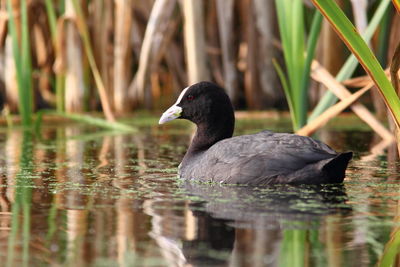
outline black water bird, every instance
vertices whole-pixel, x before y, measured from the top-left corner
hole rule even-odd
[[[311,138],[287,133],[274,133],[270,131],[265,131],[255,134],[232,137],[235,121],[233,108],[230,99],[223,89],[211,82],[200,82],[184,89],[175,104],[170,107],[161,117],[159,123],[162,124],[177,118],[190,120],[197,125],[197,131],[179,167],[179,175],[183,178],[204,181],[210,181],[229,184],[263,185],[270,184],[316,184],[339,183],[343,182],[347,165],[352,156],[352,152],[338,153],[327,145]]]

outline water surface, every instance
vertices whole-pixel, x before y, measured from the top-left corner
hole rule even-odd
[[[4,266],[190,266],[284,266],[372,266],[378,264],[384,266],[395,261],[399,244],[399,183],[398,164],[387,162],[384,155],[368,162],[364,160],[375,137],[364,128],[328,129],[316,136],[338,150],[354,150],[356,155],[350,166],[344,184],[331,186],[289,186],[285,185],[265,187],[221,186],[216,184],[188,183],[176,178],[177,167],[186,150],[193,129],[190,124],[179,122],[160,127],[153,120],[136,120],[141,131],[134,134],[119,134],[76,124],[54,124],[43,127],[39,136],[17,129],[0,131],[0,259]],[[290,125],[286,120],[240,120],[236,134],[250,133],[267,128],[278,131],[287,131]]]

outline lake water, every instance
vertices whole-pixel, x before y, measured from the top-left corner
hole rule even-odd
[[[329,128],[316,136],[338,150],[353,150],[356,158],[351,162],[344,185],[329,186],[276,186],[264,187],[222,186],[214,184],[188,183],[176,178],[177,167],[186,150],[193,128],[189,123],[179,122],[158,127],[156,118],[147,120],[135,118],[140,132],[132,134],[119,134],[76,124],[52,124],[43,127],[38,135],[16,129],[0,131],[0,266],[264,266],[388,266],[397,264],[400,241],[400,189],[398,164],[387,162],[384,155],[370,161],[363,160],[374,140],[374,135],[362,128],[347,127]],[[286,119],[240,120],[235,134],[251,133],[263,129],[286,131],[290,125]]]

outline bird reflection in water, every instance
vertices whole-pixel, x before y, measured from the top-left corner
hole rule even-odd
[[[352,211],[350,206],[346,204],[347,197],[344,185],[304,186],[278,185],[266,187],[225,186],[190,182],[183,182],[182,187],[185,191],[194,201],[187,202],[184,211],[175,211],[167,216],[164,210],[148,206],[145,212],[152,216],[152,230],[151,235],[156,241],[160,247],[164,257],[171,266],[180,266],[188,264],[195,266],[223,266],[227,265],[240,266],[248,265],[257,266],[268,264],[276,265],[284,263],[286,257],[292,260],[305,260],[306,253],[309,257],[313,244],[309,244],[311,237],[319,234],[322,225],[333,218],[342,216]],[[301,259],[286,254],[289,248],[305,248],[299,255]],[[337,227],[330,226],[329,231],[336,231]]]

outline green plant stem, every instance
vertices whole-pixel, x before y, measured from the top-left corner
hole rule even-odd
[[[56,106],[57,112],[65,112],[65,104],[64,106],[65,100],[65,75],[63,74],[57,74],[56,77]]]
[[[137,132],[137,128],[122,123],[116,122],[112,122],[99,118],[95,118],[90,116],[79,114],[66,113],[58,112],[51,110],[42,110],[37,112],[37,116],[34,127],[37,134],[38,133],[42,122],[42,116],[45,114],[49,115],[53,115],[62,117],[79,122],[90,124],[99,127],[113,130],[118,131],[133,132]]]
[[[380,23],[390,3],[390,0],[382,0],[377,9],[366,30],[362,35],[364,40],[367,42],[369,42],[373,35],[376,29]],[[321,99],[309,117],[308,121],[311,122],[324,112],[328,108],[337,102],[337,98],[331,91],[327,91]],[[357,58],[352,54],[346,61],[337,75],[335,80],[342,81],[350,78],[354,72],[358,64]]]
[[[306,82],[304,79],[305,62],[304,19],[304,8],[301,0],[276,0],[275,2],[278,16],[278,22],[284,55],[285,64],[287,76],[284,75],[282,70],[278,64],[274,63],[276,69],[283,85],[291,113],[294,131],[298,129],[306,123],[307,105],[307,90],[302,89]],[[308,75],[306,79],[309,79]]]
[[[45,4],[48,18],[49,22],[50,29],[53,41],[54,43],[55,41],[56,31],[57,23],[57,19],[56,14],[53,3],[53,0],[45,0]]]
[[[9,16],[9,31],[11,35],[13,52],[16,69],[16,74],[18,87],[19,103],[19,109],[23,126],[28,127],[32,124],[33,103],[31,75],[32,71],[30,55],[30,49],[28,25],[26,0],[21,0],[21,40],[19,40],[18,30],[13,12],[11,0],[7,0],[7,9]]]
[[[307,51],[304,69],[302,80],[301,93],[301,99],[300,103],[302,104],[302,109],[303,111],[300,123],[300,126],[304,126],[307,121],[308,99],[308,90],[310,79],[310,71],[312,62],[314,58],[317,43],[321,28],[322,22],[323,17],[320,12],[316,10],[314,14],[309,36],[308,38]]]
[[[322,0],[312,0],[314,4],[328,20],[337,33],[347,46],[357,58],[360,63],[371,78],[381,93],[386,104],[394,118],[394,120],[398,128],[400,128],[400,101],[393,87],[376,58],[366,43],[357,31],[354,26],[335,2]]]

